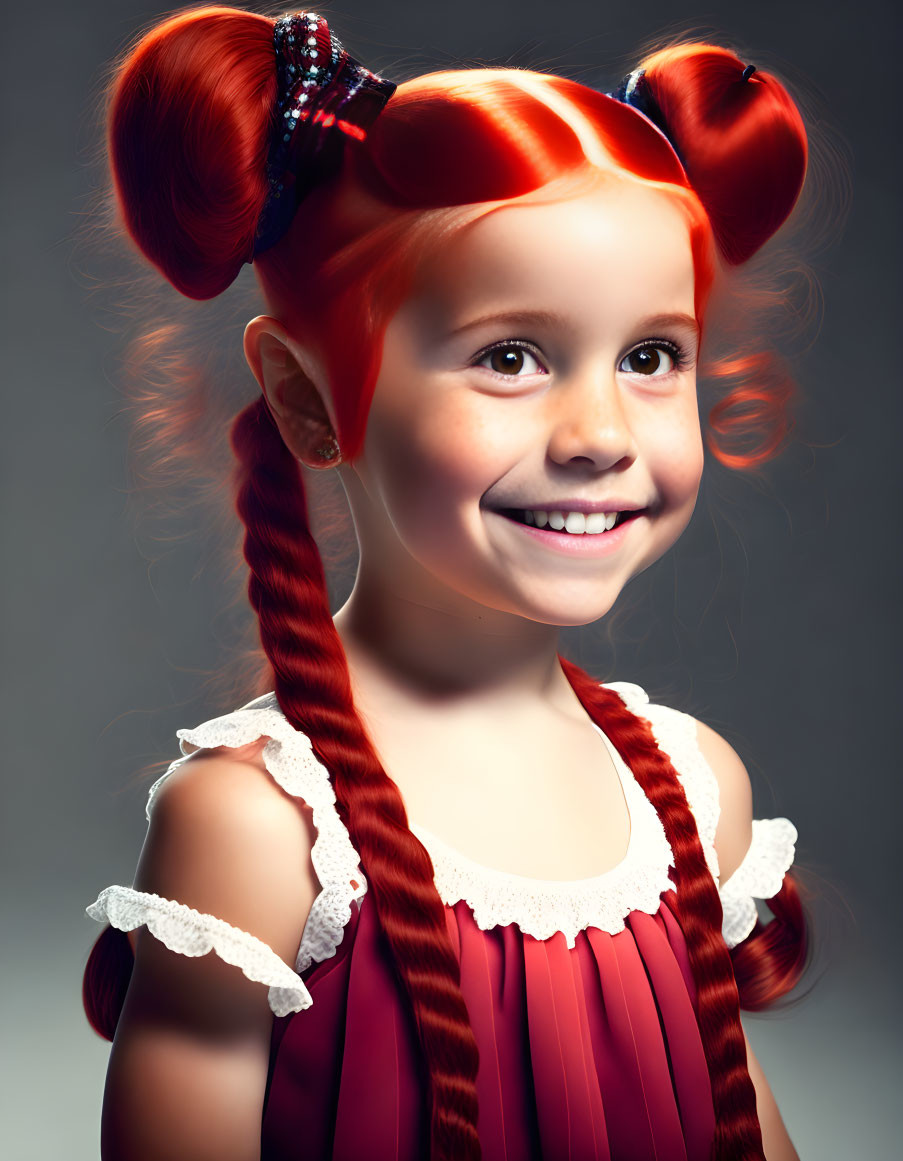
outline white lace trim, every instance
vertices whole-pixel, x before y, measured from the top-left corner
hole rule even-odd
[[[648,720],[660,746],[669,756],[682,783],[695,819],[709,867],[717,883],[720,874],[715,844],[715,837],[720,814],[719,789],[717,778],[698,746],[695,720],[689,715],[666,706],[650,703],[645,691],[634,683],[618,682],[606,686],[619,692],[630,710]],[[780,890],[784,875],[793,862],[798,834],[793,824],[784,817],[753,820],[751,844],[741,863],[719,890],[723,911],[722,932],[728,947],[734,947],[749,935],[756,923],[757,913],[754,898],[769,899]]]
[[[613,868],[597,876],[579,880],[540,880],[485,867],[450,847],[430,831],[411,821],[410,828],[428,850],[434,869],[434,879],[440,897],[447,906],[465,900],[482,930],[514,923],[524,933],[542,941],[559,932],[565,935],[568,947],[574,948],[577,934],[589,926],[614,934],[624,929],[626,918],[633,910],[653,914],[659,909],[661,894],[674,887],[668,872],[674,861],[659,816],[604,732],[596,726],[615,764],[630,814],[630,836],[625,857]]]
[[[750,934],[758,918],[754,898],[768,900],[780,891],[785,874],[793,863],[798,832],[793,824],[785,817],[753,820],[751,844],[739,866],[721,887],[720,892],[724,914],[723,933],[728,947],[734,947]]]
[[[179,729],[177,733],[183,757],[174,761],[167,770],[150,788],[146,811],[149,820],[158,789],[169,775],[198,751],[188,751],[189,745],[204,749],[222,746],[238,748],[262,736],[270,737],[261,755],[269,772],[286,792],[302,799],[311,807],[317,836],[311,850],[311,861],[322,889],[315,899],[305,925],[295,963],[296,971],[303,972],[313,961],[320,962],[334,956],[350,917],[352,900],[361,898],[367,890],[367,883],[359,865],[359,856],[335,807],[335,795],[327,770],[313,752],[310,739],[291,725],[282,712],[274,693],[269,693],[228,714],[207,721],[193,729]]]
[[[675,862],[657,812],[604,732],[596,726],[614,761],[628,805],[631,827],[627,853],[620,863],[597,877],[570,881],[539,880],[495,870],[474,862],[413,821],[409,825],[430,854],[438,894],[448,906],[466,900],[480,929],[515,923],[523,933],[544,941],[560,931],[573,948],[577,933],[590,925],[613,935],[622,930],[631,911],[656,913],[662,893],[674,887],[668,872]],[[290,726],[272,692],[226,715],[177,732],[182,754],[150,788],[146,811],[149,820],[155,797],[164,780],[200,749],[242,746],[264,735],[269,738],[261,753],[268,770],[284,790],[311,806],[317,836],[310,855],[321,886],[305,925],[295,963],[296,973],[335,955],[350,917],[352,900],[360,900],[368,889],[360,859],[339,816],[328,772],[313,752],[309,737]],[[714,841],[719,816],[718,781],[698,747],[695,719],[681,711],[651,703],[644,689],[631,682],[611,682],[604,686],[617,692],[629,709],[649,722],[656,740],[675,767],[694,815],[707,863],[717,883],[719,870]],[[753,841],[745,859],[721,890],[724,913],[723,932],[729,947],[744,939],[756,922],[754,897],[767,898],[776,893],[792,860],[796,831],[786,818],[753,821]],[[294,974],[264,943],[212,917],[203,917],[248,940]],[[199,917],[199,913],[171,901],[159,900],[171,909],[166,914]],[[122,908],[127,892],[139,899],[144,894],[118,887],[106,889]],[[301,980],[305,1004],[312,1002]],[[194,927],[195,939],[209,934]]]
[[[607,688],[617,691],[631,712],[648,721],[659,746],[668,756],[683,786],[690,809],[694,816],[707,864],[717,884],[720,871],[714,842],[720,813],[719,790],[717,778],[699,748],[695,720],[691,715],[664,705],[650,703],[647,693],[637,684],[626,682],[605,683]]]
[[[87,915],[99,922],[108,922],[118,930],[129,931],[146,924],[149,931],[172,951],[191,957],[202,956],[213,950],[223,961],[240,968],[247,979],[269,985],[268,1000],[274,1015],[281,1016],[308,1008],[313,1001],[303,981],[268,945],[254,936],[213,916],[160,896],[113,884],[104,889],[93,904],[86,908]]]

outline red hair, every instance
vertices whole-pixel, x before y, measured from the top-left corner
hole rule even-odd
[[[287,235],[254,263],[270,312],[322,358],[335,403],[339,440],[346,461],[359,453],[385,331],[424,252],[469,222],[518,200],[560,200],[601,181],[642,182],[673,198],[685,213],[695,265],[697,314],[701,324],[720,258],[729,265],[746,261],[781,226],[796,202],[807,166],[807,140],[800,114],[779,80],[763,72],[744,80],[742,61],[726,48],[696,43],[661,50],[644,61],[647,82],[668,123],[675,148],[634,109],[573,81],[522,70],[490,69],[437,72],[400,85],[364,141],[349,143],[341,171],[303,202]],[[479,1158],[476,1088],[478,1057],[428,853],[409,829],[401,794],[381,765],[354,704],[344,651],[332,620],[321,557],[310,527],[302,469],[284,444],[262,397],[235,416],[230,439],[239,464],[234,479],[253,605],[267,662],[262,688],[274,689],[286,719],[306,733],[333,780],[340,814],[361,857],[376,911],[415,1017],[428,1073],[433,1160]],[[109,90],[108,141],[115,200],[125,231],[147,260],[183,295],[202,301],[230,286],[252,251],[255,227],[266,195],[265,162],[275,90],[271,20],[236,8],[186,10],[153,28],[123,56]],[[777,919],[730,954],[721,935],[721,906],[679,778],[646,722],[579,668],[561,657],[562,668],[582,703],[625,759],[662,819],[675,858],[680,918],[696,982],[699,1026],[711,1077],[718,1161],[763,1159],[754,1088],[748,1074],[739,1009],[764,1007],[796,985],[806,961],[806,925],[790,875],[773,904]],[[752,450],[737,454],[707,435],[712,453],[729,466],[749,468],[772,456],[786,432],[790,381],[770,351],[734,356],[724,373],[747,379],[715,407],[713,430],[757,439]],[[84,977],[85,1008],[95,1029],[112,1039],[124,991],[121,980],[129,961],[110,929],[97,940]],[[177,408],[162,395],[144,410],[178,444]]]

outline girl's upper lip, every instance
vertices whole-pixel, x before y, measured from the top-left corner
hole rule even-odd
[[[523,503],[515,505],[503,505],[508,509],[518,509],[538,511],[551,511],[593,513],[604,513],[645,510],[648,506],[623,498],[613,497],[603,501],[594,501],[576,498],[567,498],[559,500],[545,500],[533,503]],[[494,506],[496,510],[500,510],[500,506]]]

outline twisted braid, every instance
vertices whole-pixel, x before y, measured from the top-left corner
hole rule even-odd
[[[301,469],[283,442],[263,397],[237,415],[230,436],[238,460],[236,508],[247,530],[243,550],[250,569],[249,596],[259,618],[261,642],[272,665],[276,698],[289,723],[309,736],[315,753],[331,774],[339,812],[361,857],[378,918],[412,1007],[426,1062],[429,1087],[431,1150],[432,1161],[478,1161],[481,1155],[477,1129],[477,1091],[478,1049],[460,987],[460,965],[448,934],[444,908],[434,885],[432,864],[423,846],[409,830],[401,793],[382,767],[354,705],[345,654],[330,613],[321,558],[310,531]]]
[[[695,822],[682,786],[668,756],[658,747],[649,722],[628,710],[615,690],[607,690],[574,664],[561,657],[562,667],[581,703],[593,719],[602,726],[659,814],[674,855],[679,921],[684,932],[697,992],[697,1017],[709,1071],[716,1122],[713,1161],[764,1161],[761,1133],[756,1110],[756,1094],[747,1068],[745,1043],[739,1012],[739,996],[728,949],[721,935],[723,915],[717,887],[707,865]]]
[[[805,973],[814,956],[811,921],[806,908],[811,899],[811,890],[788,871],[778,893],[766,901],[773,917],[765,926],[758,919],[752,932],[730,952],[742,1009],[750,1011],[760,1011],[771,1007],[795,987]]]

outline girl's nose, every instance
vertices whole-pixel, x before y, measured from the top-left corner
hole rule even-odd
[[[561,384],[552,401],[553,412],[548,451],[552,459],[561,464],[576,460],[588,461],[598,468],[609,468],[625,458],[632,460],[637,454],[636,444],[616,371],[596,369],[567,384]]]

